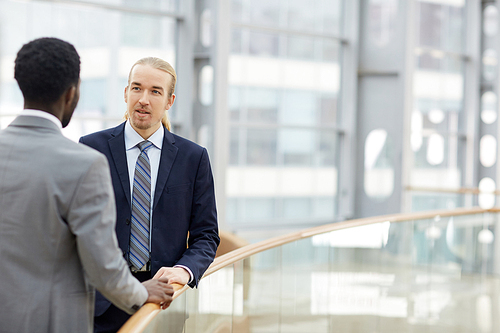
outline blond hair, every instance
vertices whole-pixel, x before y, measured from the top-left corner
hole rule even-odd
[[[174,93],[177,78],[175,70],[169,63],[159,58],[153,57],[146,57],[137,61],[132,67],[129,73],[128,80],[128,85],[130,85],[131,74],[133,70],[136,65],[148,65],[153,68],[161,70],[171,75],[172,77],[170,90],[168,93],[169,100]],[[171,124],[168,118],[168,110],[165,110],[165,113],[162,119],[162,123],[166,128],[167,130],[171,131]],[[126,121],[129,117],[127,111],[124,116]]]

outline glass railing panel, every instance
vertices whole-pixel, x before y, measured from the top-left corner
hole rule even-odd
[[[201,280],[198,288],[192,292],[187,292],[187,306],[188,318],[186,321],[185,332],[231,332],[232,326],[232,318],[235,311],[234,301],[235,297],[234,291],[236,287],[234,279],[234,265],[230,265]]]
[[[415,223],[415,233],[414,240],[415,258],[413,286],[412,311],[408,319],[414,326],[428,326],[432,332],[452,331],[471,332],[492,332],[497,330],[483,330],[483,328],[492,327],[493,322],[487,318],[487,314],[492,312],[492,299],[497,300],[497,293],[494,288],[498,283],[498,277],[491,274],[493,270],[492,254],[495,225],[498,218],[498,214],[483,214],[478,215],[441,218],[437,217],[431,220],[423,220]],[[486,312],[477,310],[490,308]],[[498,301],[493,302],[498,306]]]
[[[198,289],[188,290],[173,302],[170,308],[160,313],[149,325],[147,332],[182,332],[186,333],[209,332],[347,332],[351,333],[380,332],[500,332],[500,322],[497,318],[500,301],[499,259],[494,250],[500,245],[494,236],[500,215],[493,213],[450,217],[436,216],[426,219],[393,223],[388,221],[315,235],[255,254],[218,271],[202,280]]]
[[[154,318],[151,322],[142,332],[147,333],[156,333],[160,332],[179,333],[184,332],[184,327],[189,315],[187,308],[187,303],[186,299],[189,293],[183,293],[177,298],[173,301],[167,310],[161,311]]]
[[[249,326],[250,332],[276,332],[280,330],[280,314],[282,302],[281,298],[282,268],[281,262],[282,254],[282,248],[278,247],[257,254],[251,257],[250,266],[251,264],[250,274],[247,275],[249,279],[244,279],[244,285],[248,290],[248,298],[245,304],[246,311],[249,317]]]

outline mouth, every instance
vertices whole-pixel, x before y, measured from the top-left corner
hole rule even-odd
[[[141,109],[136,109],[135,111],[140,114],[146,115],[150,114],[150,112],[144,109],[139,108]]]

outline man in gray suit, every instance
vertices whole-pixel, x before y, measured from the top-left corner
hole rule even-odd
[[[142,284],[132,276],[118,246],[115,231],[115,205],[108,164],[104,156],[89,148],[66,139],[60,129],[68,124],[79,99],[80,63],[78,54],[72,44],[53,38],[41,38],[24,45],[18,53],[15,63],[15,77],[24,96],[24,111],[0,135],[0,332],[91,332],[93,325],[94,287],[120,308],[131,314],[146,302],[155,302],[166,308],[172,300],[173,289],[166,279],[146,281]]]

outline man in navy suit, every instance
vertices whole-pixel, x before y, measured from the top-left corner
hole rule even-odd
[[[131,69],[124,95],[127,104],[126,121],[118,126],[82,137],[79,141],[105,154],[109,162],[116,201],[117,214],[116,229],[119,245],[134,275],[141,281],[150,278],[168,277],[170,283],[187,284],[194,288],[214,258],[219,242],[214,185],[208,154],[205,148],[170,132],[170,125],[167,112],[174,103],[176,76],[175,71],[166,61],[151,57],[139,60]],[[146,172],[151,189],[144,192],[150,197],[149,210],[144,216],[149,220],[149,228],[146,224],[141,246],[134,235],[134,225],[139,225],[131,207],[146,206],[145,200],[137,201],[134,187],[139,188],[134,181],[138,157],[143,156],[142,143],[147,145],[146,157],[151,172]],[[96,297],[95,318],[95,332],[115,332],[130,317],[98,293]],[[137,253],[140,246],[145,248],[144,252],[149,255],[144,265],[137,263]]]

